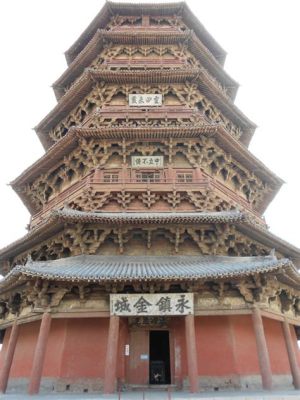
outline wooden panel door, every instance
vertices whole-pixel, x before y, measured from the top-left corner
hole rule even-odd
[[[127,383],[134,385],[147,385],[149,382],[149,331],[143,330],[132,330],[130,333],[130,351],[127,364]]]

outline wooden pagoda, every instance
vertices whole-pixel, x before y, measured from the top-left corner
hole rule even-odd
[[[177,390],[268,389],[294,386],[300,389],[299,358],[297,339],[300,322],[300,277],[297,271],[300,255],[298,249],[270,233],[262,215],[282,184],[282,180],[250,153],[247,148],[256,127],[233,103],[239,85],[223,70],[225,52],[191,12],[185,3],[139,4],[106,2],[103,8],[66,54],[68,68],[54,84],[57,106],[36,126],[36,132],[45,149],[45,154],[10,184],[31,213],[29,229],[26,235],[0,251],[1,273],[6,276],[0,283],[0,326],[3,345],[0,357],[0,390],[28,391],[31,395],[42,391],[102,391],[106,393],[162,385]]]

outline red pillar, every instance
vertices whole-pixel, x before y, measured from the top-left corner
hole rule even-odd
[[[194,315],[190,314],[190,315],[185,316],[185,330],[186,342],[187,356],[188,372],[190,388],[190,393],[195,393],[199,391],[198,376],[197,354],[196,343],[195,328],[194,319]]]
[[[1,394],[6,392],[9,376],[12,363],[17,342],[19,331],[19,326],[17,323],[17,319],[15,319],[15,320],[12,327],[8,344],[8,347],[3,362],[3,366],[0,373],[0,390]]]
[[[28,390],[28,394],[37,394],[39,391],[42,374],[44,361],[46,350],[47,342],[51,324],[51,314],[44,312],[41,322],[38,338],[34,354],[33,362],[30,379]]]
[[[105,364],[104,389],[104,393],[107,394],[113,393],[115,390],[116,377],[117,365],[118,345],[119,333],[119,327],[120,317],[111,314],[110,319],[108,337],[107,350]]]
[[[285,317],[282,323],[283,331],[287,350],[290,366],[293,379],[293,382],[295,389],[300,389],[300,376],[299,367],[296,356],[295,352],[295,348],[294,348],[289,325],[286,318]]]
[[[269,355],[267,347],[266,340],[264,332],[262,317],[260,311],[257,307],[254,307],[252,315],[253,323],[255,333],[257,349],[260,368],[262,380],[263,389],[268,390],[272,390],[272,373],[270,363]]]

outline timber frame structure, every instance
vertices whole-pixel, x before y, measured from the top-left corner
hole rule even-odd
[[[179,390],[188,387],[192,393],[200,390],[278,388],[293,386],[300,390],[299,353],[296,340],[300,333],[300,250],[272,234],[262,215],[284,182],[247,150],[256,126],[233,103],[239,85],[224,71],[225,52],[183,2],[154,4],[115,3],[108,1],[88,27],[66,53],[68,68],[53,85],[58,103],[35,128],[46,153],[10,184],[32,215],[27,234],[0,251],[0,269],[5,278],[0,283],[0,328],[4,339],[0,359],[0,390],[28,391],[31,395],[43,391],[103,391],[110,394],[116,390],[164,384]],[[163,359],[158,358],[159,341],[164,342]],[[160,311],[149,311],[154,300]]]

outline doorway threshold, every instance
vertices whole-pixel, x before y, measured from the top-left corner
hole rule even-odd
[[[128,384],[130,385],[126,385],[126,390],[131,391],[166,391],[170,390],[174,391],[178,390],[178,387],[174,384],[156,384],[140,385]]]

